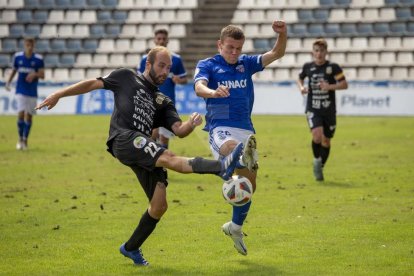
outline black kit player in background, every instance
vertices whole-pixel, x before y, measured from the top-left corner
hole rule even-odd
[[[82,81],[57,91],[48,96],[36,109],[46,107],[50,109],[54,107],[62,97],[84,94],[97,89],[106,89],[114,92],[114,108],[110,122],[109,137],[107,141],[108,151],[122,163],[133,170],[149,200],[149,206],[142,216],[137,227],[127,242],[121,245],[120,252],[126,257],[130,258],[138,265],[145,265],[149,264],[143,257],[140,247],[153,231],[167,209],[166,188],[168,184],[164,172],[164,167],[182,173],[216,174],[226,180],[231,177],[243,150],[242,143],[238,144],[231,154],[222,161],[208,160],[200,157],[190,158],[177,156],[172,152],[164,148],[151,139],[153,128],[164,127],[179,137],[184,137],[188,135],[198,126],[202,123],[201,114],[193,113],[186,122],[182,122],[172,101],[158,90],[158,86],[164,82],[168,75],[172,64],[171,53],[164,47],[160,46],[152,49],[148,54],[145,72],[140,74],[125,68],[118,69],[103,77]]]
[[[297,83],[302,95],[307,95],[306,112],[307,119],[312,135],[312,149],[314,157],[313,166],[313,171],[316,181],[324,181],[323,170],[329,155],[331,144],[330,140],[333,138],[336,127],[336,111],[335,90],[347,89],[348,85],[342,69],[338,64],[331,62],[326,59],[327,53],[327,43],[325,39],[320,38],[314,41],[312,51],[313,62],[309,62],[304,64]],[[308,77],[308,85],[306,88],[303,81]]]

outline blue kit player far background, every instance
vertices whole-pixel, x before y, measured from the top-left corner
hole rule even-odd
[[[176,53],[172,53],[172,66],[169,74],[166,80],[159,86],[159,90],[165,95],[169,97],[175,105],[175,90],[176,84],[183,84],[187,83],[187,73],[184,67],[183,62],[180,56]],[[163,147],[168,148],[169,139],[174,135],[171,132],[164,128],[161,127],[154,130],[153,134],[153,138],[159,141],[159,142]],[[167,47],[169,42],[168,31],[165,29],[157,29],[154,33],[154,45],[159,46]],[[146,54],[141,60],[140,65],[137,69],[138,72],[142,73],[145,71],[145,67],[147,56]]]
[[[18,76],[16,87],[16,95],[18,114],[18,119],[17,123],[19,139],[16,146],[16,150],[26,150],[28,147],[28,139],[33,120],[33,116],[35,113],[35,108],[37,103],[38,91],[37,93],[38,84],[38,80],[44,78],[44,63],[43,58],[41,55],[34,53],[35,40],[32,38],[26,38],[24,41],[24,51],[18,52],[13,56],[13,68],[5,87],[7,91],[11,90],[10,85],[17,72]]]
[[[245,38],[244,33],[239,27],[232,25],[227,26],[222,29],[220,38],[217,42],[219,54],[209,58],[199,61],[195,71],[194,82],[196,95],[205,99],[207,111],[206,116],[206,124],[204,130],[209,132],[209,138],[210,148],[215,158],[221,159],[229,155],[238,143],[244,143],[243,154],[239,162],[236,174],[247,177],[251,182],[254,190],[256,189],[257,159],[255,131],[252,123],[251,116],[254,100],[254,90],[252,76],[257,72],[261,71],[272,62],[284,56],[287,40],[286,24],[282,21],[274,21],[270,27],[278,37],[272,49],[261,55],[241,55]],[[232,220],[221,226],[224,233],[232,238],[236,250],[243,255],[247,255],[247,249],[243,240],[242,225],[246,218],[251,205],[251,201],[245,205],[237,207],[233,206]]]

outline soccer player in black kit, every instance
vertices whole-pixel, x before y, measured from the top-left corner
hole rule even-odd
[[[342,69],[338,64],[331,62],[326,59],[327,53],[327,43],[325,39],[320,38],[314,41],[312,50],[313,62],[305,63],[300,73],[297,83],[302,95],[307,95],[306,112],[307,119],[312,135],[312,149],[314,157],[313,166],[313,171],[316,181],[324,181],[323,169],[329,155],[331,145],[330,141],[334,135],[336,127],[336,113],[335,90],[347,89],[348,85]],[[306,78],[308,78],[308,86],[303,85]]]
[[[226,180],[230,178],[242,153],[242,143],[238,144],[231,154],[221,161],[208,160],[201,157],[189,158],[178,156],[161,146],[151,139],[152,129],[159,127],[165,127],[179,137],[184,137],[188,135],[198,126],[202,123],[201,114],[193,113],[186,122],[182,122],[172,101],[158,90],[158,85],[162,84],[168,75],[172,64],[171,53],[164,47],[160,46],[152,49],[148,54],[145,71],[142,75],[125,68],[118,69],[103,77],[82,81],[57,91],[48,96],[36,109],[46,107],[50,109],[54,107],[61,97],[83,94],[96,89],[106,89],[114,92],[114,109],[111,117],[109,135],[107,142],[108,151],[123,164],[131,168],[136,175],[149,201],[149,206],[142,216],[138,225],[129,240],[120,246],[120,252],[126,257],[130,258],[138,265],[148,265],[141,252],[141,246],[153,231],[167,209],[166,188],[168,184],[164,172],[164,167],[182,173],[216,174]]]

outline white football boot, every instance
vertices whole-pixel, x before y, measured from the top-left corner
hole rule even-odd
[[[257,160],[258,162],[258,156],[256,146],[257,146],[256,139],[254,135],[249,135],[244,146],[244,147],[242,155],[242,162],[250,171],[254,172],[258,170],[258,165]]]
[[[231,237],[234,243],[234,246],[239,253],[243,255],[247,255],[247,249],[243,241],[243,239],[244,233],[241,231],[235,231],[231,229],[232,221],[225,223],[222,227],[223,232],[228,236]]]

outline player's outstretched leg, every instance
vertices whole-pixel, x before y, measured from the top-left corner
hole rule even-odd
[[[120,253],[124,255],[124,256],[133,260],[136,265],[148,266],[149,264],[144,258],[142,252],[140,248],[136,250],[132,251],[127,251],[125,248],[125,243],[121,245],[120,249]]]
[[[228,180],[233,174],[243,150],[243,145],[242,143],[238,143],[230,154],[224,158],[220,161],[222,166],[222,168],[219,174],[219,176],[223,178],[224,180]]]
[[[253,172],[257,171],[258,167],[258,165],[257,160],[258,162],[257,146],[256,139],[254,135],[249,135],[244,145],[243,154],[242,152],[241,161],[241,165],[244,165],[248,170]]]

